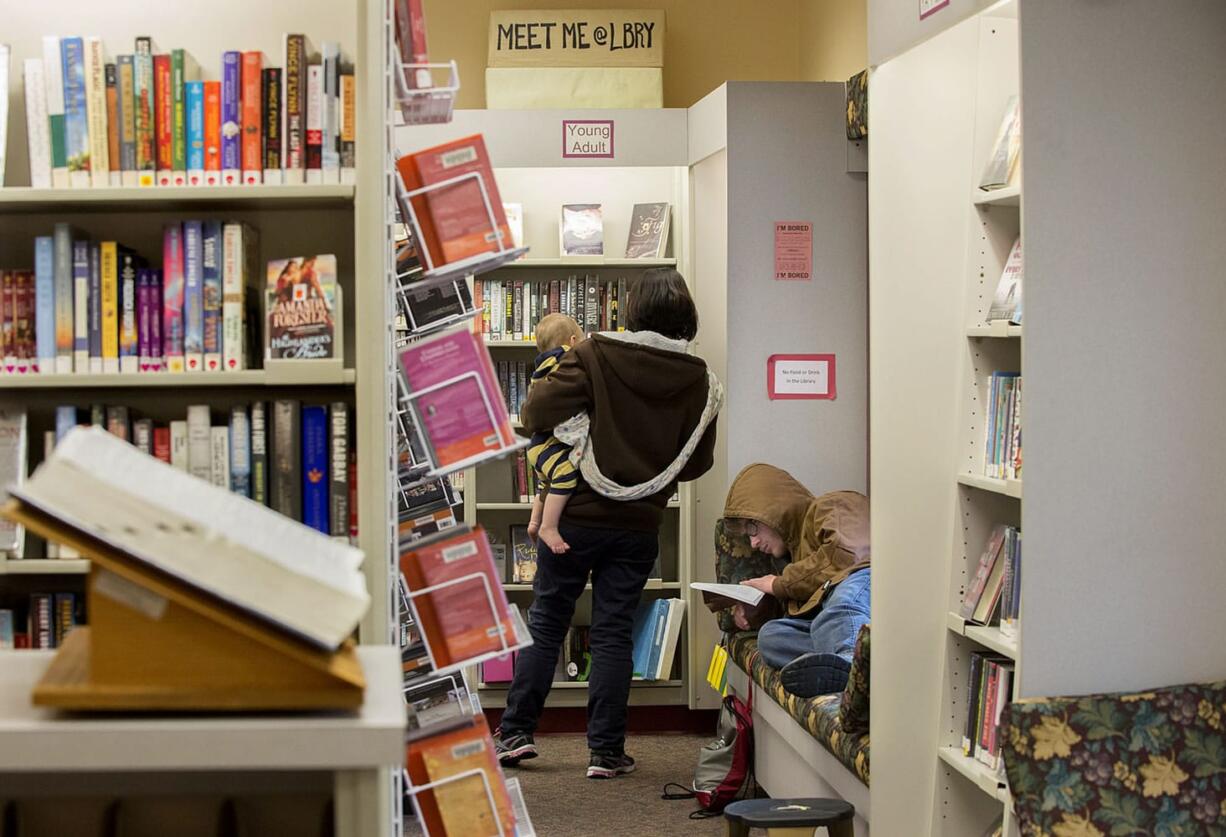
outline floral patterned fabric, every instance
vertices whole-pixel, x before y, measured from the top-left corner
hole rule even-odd
[[[753,549],[749,543],[748,536],[725,533],[723,518],[716,522],[715,533],[716,563],[716,578],[719,583],[736,583],[746,579],[780,573],[789,562],[789,557],[777,558]],[[719,628],[725,633],[733,633],[737,631],[730,611],[721,611],[718,615]]]
[[[1177,686],[1148,692],[1019,702],[1006,707],[1002,720],[1003,753],[1009,784],[1023,835],[1052,835],[1056,837],[1089,837],[1226,835],[1226,682]]]
[[[767,664],[758,651],[756,633],[744,632],[733,636],[729,651],[736,663],[753,678],[756,683],[812,736],[829,751],[865,784],[869,783],[870,768],[869,755],[869,737],[866,731],[862,733],[845,731],[842,723],[840,708],[845,696],[841,693],[820,696],[810,699],[800,698],[786,691],[782,685],[778,671]],[[856,667],[853,662],[851,677],[856,679]],[[867,690],[867,676],[863,682]]]
[[[840,720],[843,730],[850,734],[867,734],[869,730],[869,705],[870,651],[871,624],[867,624],[862,627],[857,638],[848,682],[843,694],[840,706]]]

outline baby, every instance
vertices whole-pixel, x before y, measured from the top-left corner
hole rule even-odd
[[[558,440],[551,432],[543,431],[532,435],[527,453],[528,462],[539,477],[542,487],[541,492],[534,498],[529,529],[530,537],[539,536],[556,555],[568,551],[569,547],[559,533],[559,523],[569,498],[577,486],[578,470],[570,460],[572,447]],[[584,338],[582,330],[571,317],[553,312],[541,319],[536,328],[536,343],[538,351],[531,380],[536,381],[543,379],[558,365],[564,353]]]

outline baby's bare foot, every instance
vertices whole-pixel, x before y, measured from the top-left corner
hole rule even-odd
[[[557,527],[549,527],[542,525],[538,533],[539,538],[544,541],[551,551],[556,554],[562,554],[569,551],[569,545],[563,540]]]

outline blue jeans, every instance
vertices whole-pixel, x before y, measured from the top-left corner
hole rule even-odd
[[[758,647],[764,660],[774,668],[781,668],[802,655],[816,652],[836,654],[850,662],[856,639],[862,626],[870,621],[870,568],[854,572],[830,591],[819,610],[812,616],[786,617],[769,621],[763,625],[758,634]]]

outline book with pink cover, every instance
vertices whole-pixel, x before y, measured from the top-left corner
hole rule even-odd
[[[514,662],[515,654],[511,653],[490,659],[482,663],[482,681],[487,684],[509,682],[513,679]]]
[[[184,372],[184,307],[185,295],[184,250],[182,226],[178,224],[167,225],[164,232],[162,306],[163,326],[162,330],[164,363],[169,372]]]
[[[515,438],[488,352],[480,335],[475,335],[463,325],[409,345],[400,355],[399,362],[409,393],[417,393],[442,383],[440,388],[416,399],[414,405],[419,424],[434,454],[434,465],[441,469],[488,451],[496,451],[514,444]]]

